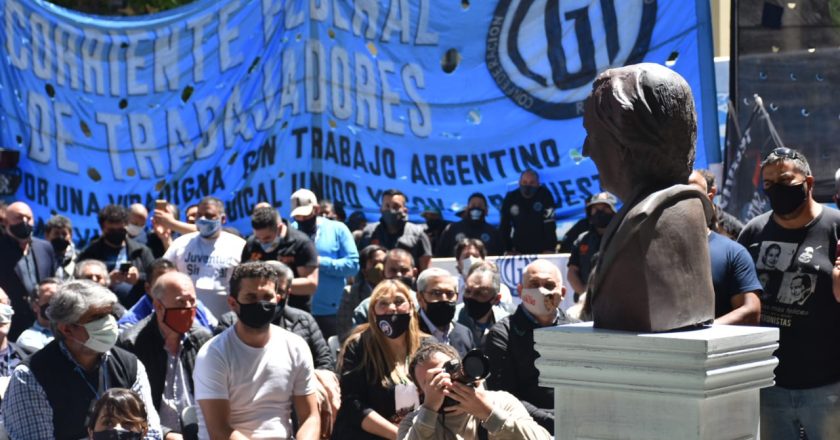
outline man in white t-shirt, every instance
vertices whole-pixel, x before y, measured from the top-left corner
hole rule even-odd
[[[198,298],[217,319],[228,310],[227,301],[227,293],[232,270],[239,264],[245,241],[239,237],[221,230],[226,220],[223,201],[208,195],[199,202],[196,224],[198,231],[181,236],[171,244],[164,256],[175,264],[179,272],[187,274],[193,281]]]
[[[194,373],[195,398],[200,408],[199,415],[199,438],[258,438],[315,440],[320,437],[320,422],[313,362],[309,348],[301,337],[270,323],[275,314],[278,272],[265,262],[244,263],[234,269],[230,282],[229,307],[239,316],[236,324],[215,337],[201,348],[197,356]],[[300,425],[296,433],[292,432],[291,410],[293,405]]]

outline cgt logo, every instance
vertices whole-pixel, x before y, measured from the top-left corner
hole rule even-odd
[[[517,255],[513,256],[508,256],[500,257],[494,261],[499,269],[501,282],[510,288],[512,295],[517,296],[516,286],[520,283],[522,272],[529,264],[537,259],[538,255]]]
[[[580,116],[583,111],[583,101],[590,91],[591,85],[598,73],[608,68],[641,62],[648,50],[656,18],[657,0],[499,0],[486,39],[486,64],[491,75],[501,90],[519,106],[546,119],[568,119]]]

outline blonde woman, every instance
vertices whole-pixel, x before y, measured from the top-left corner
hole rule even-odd
[[[342,402],[333,431],[332,440],[396,439],[398,425],[404,416],[419,406],[416,387],[410,379],[408,368],[409,361],[427,335],[420,331],[415,301],[409,288],[399,280],[383,280],[373,290],[368,311],[368,323],[361,325],[349,336],[342,349],[338,366],[341,377]]]

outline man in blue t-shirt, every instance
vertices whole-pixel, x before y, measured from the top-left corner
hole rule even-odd
[[[757,276],[755,266],[749,253],[742,245],[722,235],[710,230],[708,239],[715,299],[715,323],[726,324],[758,325],[761,311],[760,293],[762,288]],[[699,171],[694,171],[689,178],[689,183],[696,186],[708,196],[711,202],[713,195],[708,190],[705,177]]]
[[[352,233],[343,223],[320,216],[320,207],[315,194],[307,189],[300,189],[291,195],[291,215],[295,220],[293,227],[307,235],[314,244],[318,254],[318,285],[312,300],[311,312],[325,337],[328,338],[337,334],[337,314],[347,277],[356,275],[359,270],[359,255]]]

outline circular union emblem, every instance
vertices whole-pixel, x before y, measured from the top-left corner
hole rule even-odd
[[[389,336],[391,335],[393,331],[392,327],[388,321],[380,321],[379,323],[379,327],[382,332],[385,336]]]
[[[583,103],[597,74],[607,69],[641,62],[648,51],[657,16],[657,0],[499,0],[487,34],[485,59],[489,72],[500,89],[517,105],[546,119],[558,120],[580,117],[583,112]]]
[[[489,234],[487,233],[482,233],[480,236],[481,241],[486,244],[490,242],[491,238]]]
[[[512,216],[518,216],[520,211],[518,205],[515,204],[510,207],[510,212]]]
[[[533,205],[533,210],[536,211],[541,211],[543,208],[543,204],[540,202],[535,202]]]

